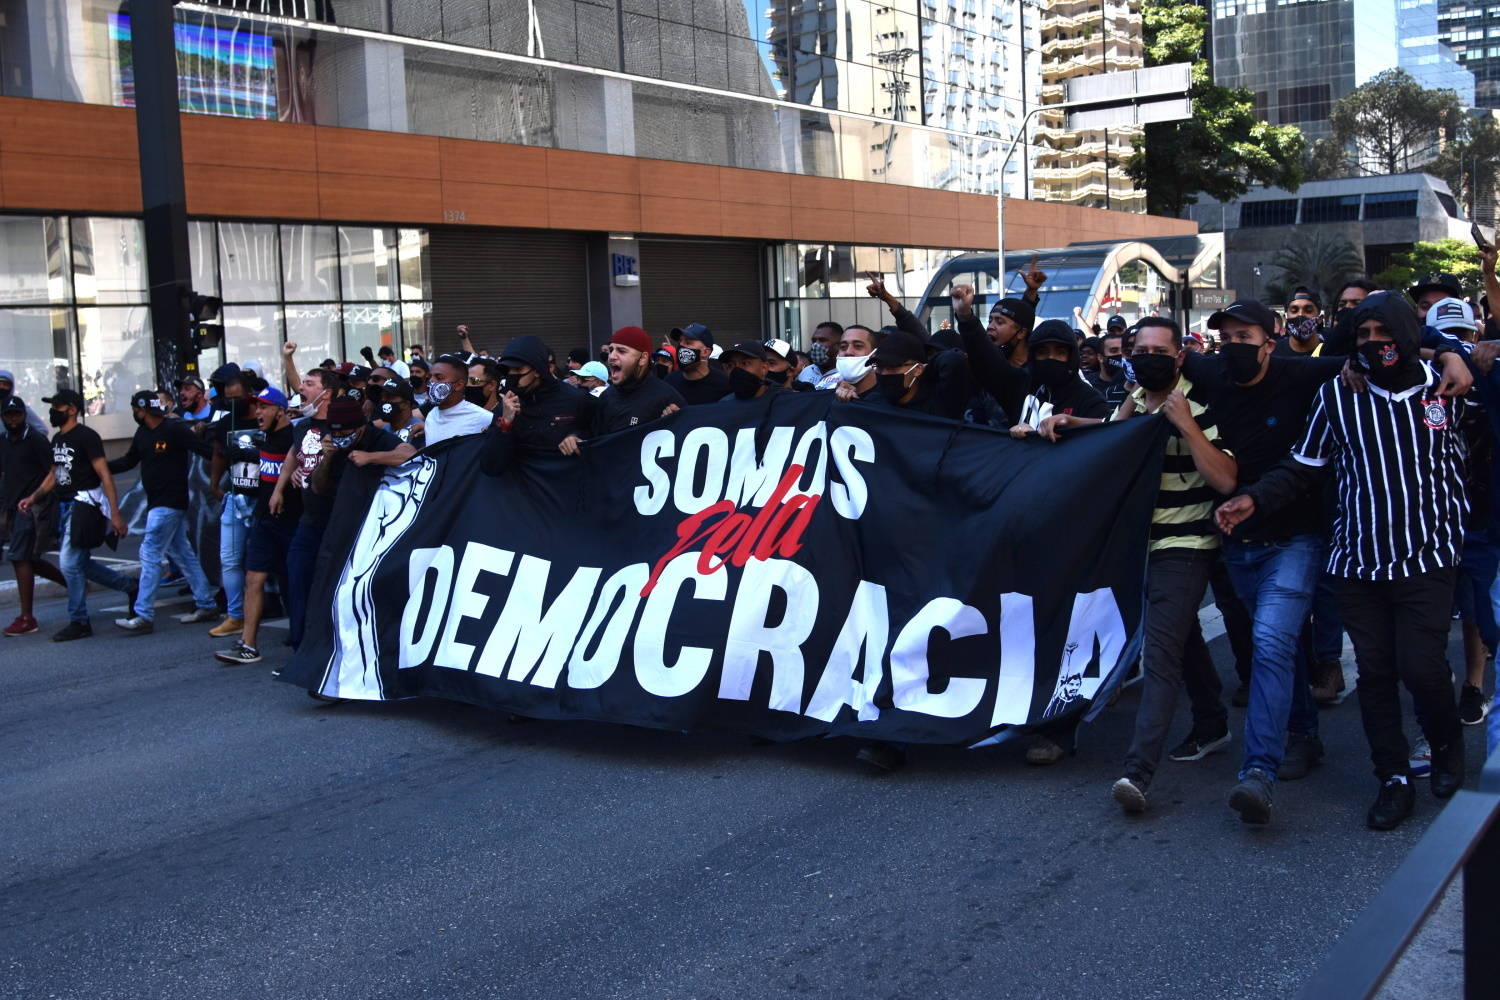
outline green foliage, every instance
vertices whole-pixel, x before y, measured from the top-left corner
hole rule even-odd
[[[1348,280],[1363,275],[1364,263],[1360,255],[1348,240],[1340,237],[1316,235],[1307,230],[1295,230],[1286,246],[1276,252],[1269,262],[1283,273],[1267,283],[1264,298],[1272,305],[1285,305],[1297,287],[1305,287],[1316,292],[1327,309],[1336,301],[1337,294]]]
[[[1142,7],[1147,67],[1190,60],[1194,62],[1190,93],[1195,116],[1183,122],[1148,125],[1124,167],[1134,183],[1147,191],[1147,208],[1153,214],[1179,216],[1203,194],[1222,202],[1244,194],[1254,182],[1295,190],[1302,183],[1304,138],[1296,126],[1273,126],[1255,117],[1250,91],[1222,87],[1214,83],[1206,61],[1201,58],[1206,20],[1204,8],[1195,3],[1170,0],[1148,0]]]
[[[1437,158],[1423,168],[1447,182],[1454,195],[1462,205],[1482,210],[1492,205],[1500,178],[1500,123],[1485,113],[1478,117],[1464,117],[1459,128],[1459,137],[1445,145]]]
[[[1350,160],[1347,150],[1343,144],[1332,138],[1321,138],[1305,150],[1303,165],[1305,180],[1321,180],[1347,177],[1357,172],[1357,168]]]
[[[1472,242],[1455,239],[1444,239],[1436,241],[1416,243],[1410,252],[1396,256],[1394,264],[1373,278],[1384,287],[1403,290],[1425,275],[1432,273],[1451,274],[1459,280],[1466,296],[1477,299],[1482,293],[1482,281],[1479,251]]]
[[[1437,155],[1440,136],[1456,137],[1463,118],[1458,96],[1452,89],[1425,89],[1403,69],[1391,69],[1380,73],[1339,100],[1332,109],[1329,122],[1339,143],[1356,147],[1358,161],[1377,164],[1385,174],[1406,173]]]

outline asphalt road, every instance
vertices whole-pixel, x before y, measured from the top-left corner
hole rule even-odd
[[[1109,797],[1134,712],[1133,692],[1084,731],[1080,755],[1052,768],[1028,768],[1017,746],[974,751],[918,747],[904,773],[874,778],[854,765],[847,741],[756,748],[740,737],[664,733],[591,723],[510,723],[499,714],[441,702],[323,705],[269,676],[269,666],[219,668],[202,627],[163,623],[149,638],[110,633],[119,599],[93,598],[96,638],[58,646],[41,634],[0,643],[0,996],[8,998],[744,998],[1283,997],[1306,975],[1417,839],[1438,808],[1422,783],[1416,820],[1390,835],[1367,831],[1362,816],[1375,791],[1353,701],[1321,715],[1330,760],[1307,779],[1279,787],[1273,826],[1247,829],[1225,805],[1240,749],[1193,764],[1164,763],[1147,817],[1124,818]],[[1469,729],[1471,772],[1477,771],[1482,726]],[[49,602],[38,616],[60,626],[62,606]],[[1223,639],[1213,646],[1229,674]]]

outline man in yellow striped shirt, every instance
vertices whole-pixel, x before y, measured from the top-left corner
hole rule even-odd
[[[1172,424],[1152,523],[1146,582],[1147,598],[1143,660],[1145,673],[1132,744],[1126,758],[1124,774],[1112,787],[1113,798],[1129,813],[1145,810],[1148,790],[1165,747],[1167,732],[1175,713],[1179,687],[1186,682],[1193,708],[1194,730],[1185,744],[1173,752],[1174,759],[1196,759],[1228,743],[1227,712],[1221,700],[1218,680],[1197,624],[1197,615],[1218,553],[1219,537],[1211,518],[1213,504],[1236,488],[1237,467],[1233,456],[1221,446],[1212,415],[1203,403],[1193,398],[1193,387],[1180,371],[1184,354],[1180,328],[1170,319],[1150,316],[1139,323],[1130,360],[1138,387],[1121,405],[1113,419],[1159,413]]]

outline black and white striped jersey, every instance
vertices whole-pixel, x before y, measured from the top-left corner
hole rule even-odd
[[[1333,529],[1328,571],[1336,576],[1376,581],[1399,579],[1457,565],[1461,555],[1464,521],[1468,507],[1465,484],[1466,442],[1458,425],[1472,404],[1436,395],[1439,374],[1424,362],[1425,382],[1394,394],[1371,383],[1364,392],[1354,393],[1335,378],[1322,386],[1315,397],[1303,438],[1293,449],[1292,458],[1308,466],[1334,465],[1339,503]]]

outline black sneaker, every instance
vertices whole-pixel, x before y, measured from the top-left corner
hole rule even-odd
[[[1381,785],[1377,799],[1367,814],[1367,825],[1372,829],[1386,831],[1393,830],[1413,813],[1415,801],[1414,788],[1406,775],[1397,775],[1386,779]]]
[[[245,645],[243,642],[237,642],[231,649],[214,652],[214,657],[224,665],[242,665],[260,662],[261,656],[256,648]]]
[[[1172,761],[1186,762],[1199,760],[1228,745],[1232,739],[1230,734],[1227,730],[1216,735],[1203,735],[1194,731],[1181,743],[1169,752],[1168,756]]]
[[[856,759],[883,773],[893,773],[906,765],[907,756],[904,750],[888,743],[871,743],[861,748],[856,754]]]
[[[1269,823],[1271,817],[1272,801],[1272,783],[1269,777],[1259,769],[1252,769],[1233,787],[1228,800],[1229,806],[1237,812],[1244,823],[1258,825]]]
[[[1318,737],[1295,734],[1291,734],[1288,739],[1282,763],[1276,776],[1281,780],[1296,780],[1306,777],[1312,768],[1321,762],[1325,753],[1323,745]]]
[[[1465,750],[1464,741],[1461,735],[1455,735],[1445,747],[1432,747],[1432,765],[1430,775],[1430,782],[1433,795],[1441,800],[1449,798],[1463,786],[1465,770]]]
[[[71,621],[51,637],[54,642],[64,642],[93,636],[91,624],[87,621]]]
[[[1463,684],[1459,698],[1459,715],[1461,723],[1468,726],[1477,725],[1485,721],[1490,709],[1490,704],[1480,688],[1467,684]]]

